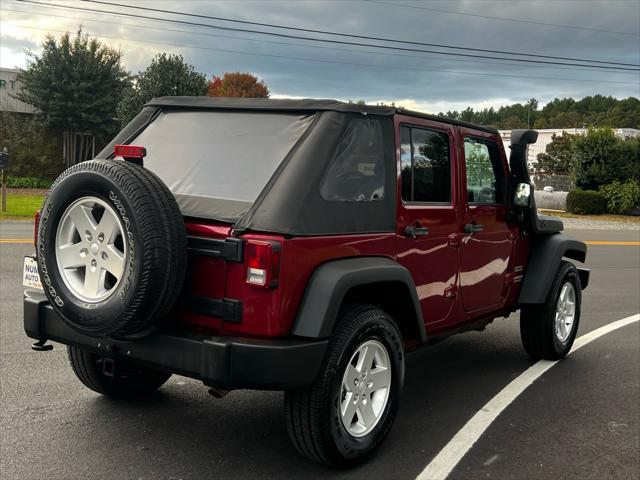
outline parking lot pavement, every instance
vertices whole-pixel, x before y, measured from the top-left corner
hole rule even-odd
[[[517,316],[497,320],[483,332],[469,332],[417,351],[408,357],[406,384],[400,415],[386,443],[370,463],[349,472],[335,472],[315,465],[298,456],[287,440],[280,392],[237,391],[220,400],[211,398],[199,382],[176,376],[150,400],[128,404],[103,398],[82,387],[72,374],[61,345],[47,353],[32,352],[21,328],[22,256],[33,251],[29,244],[1,243],[0,248],[0,477],[8,479],[43,478],[319,478],[415,478],[471,417],[500,390],[532,364],[520,346]],[[640,326],[636,322],[590,343],[545,373],[503,412],[456,467],[448,478],[639,478],[640,419]],[[631,245],[589,245],[588,267],[592,269],[592,281],[585,293],[579,335],[640,311],[640,247]],[[568,231],[581,240],[632,242],[640,240],[636,231]],[[31,224],[12,224],[10,231],[2,223],[0,237],[30,238]]]

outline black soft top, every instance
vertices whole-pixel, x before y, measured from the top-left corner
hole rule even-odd
[[[145,160],[145,167],[157,174],[173,192],[184,216],[233,223],[235,233],[251,230],[296,235],[322,235],[372,233],[391,233],[396,231],[397,173],[394,115],[399,114],[462,126],[497,134],[494,129],[394,107],[362,105],[329,100],[301,99],[260,99],[170,96],[153,99],[96,157],[113,158],[114,144],[128,144],[147,134],[153,137],[153,124],[161,136],[148,143],[149,155]],[[269,137],[264,139],[265,151],[274,145],[284,145],[291,137],[295,140],[278,162],[254,201],[241,196],[241,189],[259,176],[257,168],[265,165],[262,154],[251,151],[237,168],[244,176],[231,193],[224,171],[219,175],[215,169],[225,166],[210,159],[236,158],[223,147],[242,140],[244,146],[251,144],[250,123],[261,114],[288,114],[292,121],[269,121]],[[213,127],[221,112],[246,114],[245,118],[228,119],[224,141],[216,143]],[[179,126],[167,123],[173,112],[195,117],[182,119]],[[211,122],[201,119],[207,115],[211,112]],[[214,191],[214,185],[227,188]]]
[[[381,116],[391,116],[399,114],[472,128],[494,134],[498,134],[497,130],[493,128],[420,112],[408,110],[399,107],[363,105],[328,99],[276,99],[254,98],[237,98],[198,96],[167,96],[153,99],[146,106],[166,108],[211,109],[260,110],[290,112],[306,112],[333,111],[345,113],[357,113]]]

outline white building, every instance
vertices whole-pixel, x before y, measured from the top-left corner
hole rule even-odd
[[[528,163],[530,169],[537,161],[537,155],[541,153],[545,153],[547,145],[551,143],[553,135],[561,136],[563,132],[570,134],[578,134],[583,135],[589,130],[585,128],[565,128],[563,129],[536,129],[538,132],[538,138],[536,143],[529,146],[528,153]],[[640,130],[631,128],[618,128],[613,130],[617,137],[628,139],[640,136]],[[501,136],[506,150],[510,143],[510,130],[498,130]]]
[[[17,80],[17,77],[19,70],[3,68],[0,71],[0,111],[5,111],[21,113],[34,113],[36,108],[19,100],[15,97],[20,91],[20,84]]]

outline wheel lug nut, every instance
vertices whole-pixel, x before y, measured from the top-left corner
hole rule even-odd
[[[98,236],[98,240],[99,242],[103,242],[104,240],[104,234],[102,233],[101,232]]]
[[[107,260],[108,258],[108,256],[106,252],[102,252],[101,254],[101,258],[104,260]]]
[[[85,232],[85,233],[87,241],[91,242],[93,238],[91,232],[90,233],[87,229]]]

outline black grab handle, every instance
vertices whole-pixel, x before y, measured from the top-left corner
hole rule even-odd
[[[405,228],[405,235],[414,239],[418,237],[419,236],[428,235],[430,230],[426,227],[414,226],[408,226],[406,227]]]

